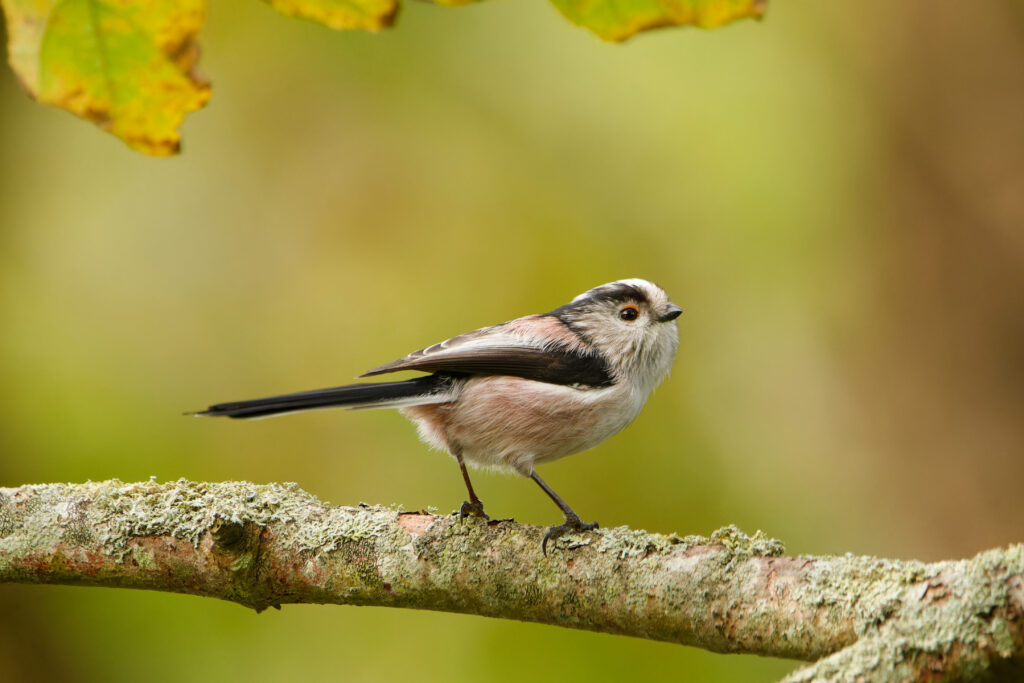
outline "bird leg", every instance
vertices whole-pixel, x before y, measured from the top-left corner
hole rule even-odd
[[[469,515],[485,519],[490,519],[484,511],[483,503],[477,496],[472,486],[468,472],[460,452],[456,456],[469,496],[469,500],[463,502],[459,509],[459,517],[462,519]]]
[[[578,516],[556,492],[534,472],[529,475],[556,504],[562,511],[565,516],[565,523],[550,527],[542,540],[542,551],[546,556],[546,547],[548,540],[569,531],[582,531],[595,529],[599,526],[597,522],[583,523]]]

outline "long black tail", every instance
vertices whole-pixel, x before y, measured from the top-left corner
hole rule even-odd
[[[223,416],[233,418],[256,418],[301,411],[334,407],[356,408],[397,407],[431,403],[440,403],[453,398],[454,381],[452,377],[443,375],[432,375],[398,382],[356,384],[250,400],[217,404],[194,414],[198,416]]]

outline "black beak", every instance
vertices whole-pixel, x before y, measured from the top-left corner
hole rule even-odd
[[[658,322],[668,322],[673,320],[680,316],[684,309],[674,304],[669,304],[665,312],[658,317]]]

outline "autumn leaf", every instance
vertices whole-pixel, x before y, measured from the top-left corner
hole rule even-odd
[[[210,97],[209,83],[196,71],[198,51],[196,40],[204,16],[206,0],[0,0],[7,22],[9,62],[29,94],[41,102],[57,106],[93,122],[125,141],[133,149],[159,157],[176,153],[180,146],[179,128],[185,115],[202,107]],[[766,0],[551,0],[566,17],[609,41],[622,41],[640,31],[671,25],[695,25],[709,29],[745,17],[761,17]],[[335,29],[378,30],[392,25],[399,9],[398,0],[266,0],[278,12],[315,21]],[[464,5],[477,0],[433,0],[440,5]]]
[[[482,0],[428,0],[434,4],[453,7],[457,6],[461,6],[478,3]]]
[[[193,69],[198,55],[195,39],[204,16],[204,0],[21,0],[2,0],[9,34],[9,62],[28,92],[39,101],[57,106],[90,120],[125,141],[132,148],[153,155],[167,155],[179,151],[178,128],[185,114],[203,106],[209,97],[209,84]]]
[[[295,16],[318,22],[334,29],[362,29],[374,31],[391,26],[397,14],[399,7],[397,0],[268,0],[269,4],[280,13],[290,16]]]
[[[552,0],[553,4],[571,21],[590,30],[603,39],[616,42],[623,41],[641,31],[670,26],[694,25],[703,28],[714,28],[742,18],[763,16],[767,0]]]

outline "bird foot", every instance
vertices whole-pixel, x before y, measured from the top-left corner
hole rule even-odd
[[[562,524],[550,527],[546,533],[542,541],[542,552],[546,557],[546,546],[549,540],[570,531],[586,531],[599,528],[598,522],[584,523],[577,517],[567,517],[566,521]]]
[[[488,520],[491,518],[484,512],[483,503],[479,499],[471,501],[464,501],[461,505],[458,512],[459,518],[461,520],[467,516],[471,516]]]

